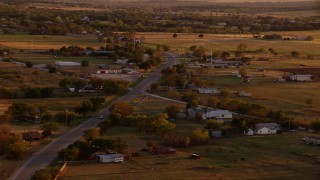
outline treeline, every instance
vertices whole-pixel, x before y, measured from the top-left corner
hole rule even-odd
[[[171,10],[167,11],[149,11],[137,8],[117,9],[110,11],[71,11],[52,9],[43,10],[31,7],[29,9],[12,5],[4,5],[0,9],[2,29],[3,33],[26,32],[33,34],[42,34],[63,35],[67,33],[92,33],[110,31],[128,31],[151,32],[157,32],[204,33],[244,33],[266,31],[307,30],[315,30],[320,28],[319,17],[302,17],[294,19],[283,18],[279,18],[268,16],[261,16],[241,15],[237,13],[230,13],[223,16],[219,15],[211,14],[204,16],[187,10],[183,13],[171,13]],[[216,27],[222,22],[227,24],[220,27]],[[32,16],[27,14],[32,9]]]

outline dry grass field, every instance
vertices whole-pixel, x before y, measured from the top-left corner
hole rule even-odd
[[[8,62],[0,62],[0,82],[2,87],[10,87],[8,88],[16,89],[24,87],[57,87],[59,86],[59,82],[63,77],[56,74],[52,74],[35,68],[27,68],[27,67]]]
[[[279,54],[284,55],[288,55],[294,50],[298,51],[303,55],[320,55],[319,46],[320,48],[320,31],[302,31],[300,32],[295,31],[291,32],[269,32],[264,34],[269,34],[276,33],[282,35],[310,35],[314,36],[315,40],[313,41],[271,41],[267,40],[255,39],[250,35],[226,34],[204,34],[204,38],[199,38],[197,34],[178,34],[178,36],[175,40],[172,36],[172,33],[139,33],[140,36],[144,36],[146,39],[146,44],[155,45],[155,41],[158,44],[167,44],[171,46],[173,50],[177,49],[179,53],[183,52],[192,45],[203,46],[207,49],[209,54],[211,49],[214,51],[236,51],[236,46],[242,43],[247,44],[247,50],[254,50],[262,48],[266,50],[270,48],[274,48]]]

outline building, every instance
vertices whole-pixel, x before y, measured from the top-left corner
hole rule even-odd
[[[188,115],[191,119],[192,118],[196,117],[196,114],[198,114],[202,116],[205,112],[205,109],[201,107],[197,106],[193,106],[189,108],[188,111]]]
[[[244,131],[244,135],[250,136],[254,135],[254,133],[253,129],[250,128]]]
[[[26,132],[22,133],[22,136],[25,141],[30,141],[39,140],[43,138],[42,134],[37,131],[29,131],[31,132]]]
[[[108,154],[106,155],[98,155],[100,162],[104,163],[115,162],[123,162],[124,160],[124,155],[122,154]]]
[[[221,130],[214,130],[210,131],[210,136],[213,137],[219,137],[217,138],[222,137],[223,137],[222,132]]]
[[[307,81],[311,82],[309,81],[313,81],[313,75],[308,75],[298,74],[294,74],[296,75],[291,75],[290,78],[291,81],[298,81],[300,82]]]
[[[308,136],[303,139],[304,141],[305,139],[306,144],[311,144],[320,145],[320,136]]]
[[[261,135],[270,134],[275,134],[280,131],[280,126],[276,123],[260,123],[256,125],[256,129],[254,133],[257,134]]]
[[[62,61],[59,61],[55,62],[55,65],[58,66],[80,66],[81,64],[82,63],[74,62],[70,62]]]
[[[198,93],[203,94],[218,94],[221,92],[216,88],[198,88],[197,91]]]
[[[123,64],[124,65],[125,63],[126,65],[129,60],[130,59],[118,59],[116,62],[116,64]]]
[[[212,118],[220,120],[220,119],[223,120],[232,119],[233,115],[233,113],[227,110],[223,110],[217,109],[219,110],[215,110],[209,111],[203,114],[202,117],[203,120],[210,119]]]

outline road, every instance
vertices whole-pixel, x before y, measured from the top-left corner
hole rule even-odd
[[[14,180],[29,180],[33,176],[34,172],[47,166],[56,158],[58,152],[62,149],[66,148],[70,144],[74,142],[80,138],[86,130],[96,127],[102,120],[98,119],[100,115],[104,115],[106,118],[109,114],[109,109],[110,105],[101,111],[100,111],[98,115],[89,119],[77,127],[65,134],[56,139],[40,150],[34,153],[29,159],[25,161],[23,165],[14,172],[9,179]],[[149,87],[151,83],[155,82],[160,79],[161,74],[161,70],[165,68],[170,67],[177,63],[176,59],[173,55],[169,53],[165,53],[165,55],[168,59],[166,63],[156,70],[140,83],[125,95],[118,99],[117,101],[130,101],[137,97],[140,94],[144,93]]]

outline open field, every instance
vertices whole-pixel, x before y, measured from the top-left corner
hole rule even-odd
[[[49,73],[35,68],[27,68],[27,67],[8,62],[0,62],[0,82],[2,87],[7,87],[15,89],[23,87],[57,87],[59,86],[59,82],[63,77],[56,74]]]
[[[104,43],[97,40],[94,35],[78,35],[62,36],[56,35],[58,36],[48,35],[36,35],[20,34],[8,35],[0,34],[1,42],[0,41],[0,46],[8,48],[19,49],[31,50],[42,49],[49,50],[53,48],[54,49],[59,49],[64,46],[68,46],[75,45],[83,47],[90,47],[97,48],[101,46],[103,46]]]
[[[183,52],[192,45],[203,46],[208,50],[208,54],[212,48],[213,51],[235,51],[237,46],[242,43],[247,44],[247,50],[255,50],[260,48],[264,48],[266,50],[270,48],[274,48],[279,54],[285,54],[287,55],[294,50],[298,51],[303,55],[320,55],[319,47],[320,45],[320,31],[306,31],[296,32],[273,32],[282,35],[313,35],[315,39],[314,41],[271,41],[267,40],[255,39],[250,35],[226,34],[204,34],[204,38],[198,38],[198,34],[178,34],[178,36],[175,40],[172,36],[172,33],[139,33],[140,36],[144,36],[146,39],[146,44],[155,45],[154,42],[156,42],[159,44],[169,44],[173,50],[177,49],[179,53]],[[268,34],[272,34],[269,31]]]
[[[299,179],[303,178],[312,179],[316,179],[320,176],[319,171],[320,155],[318,146],[306,145],[300,139],[306,135],[311,135],[308,133],[299,132],[297,133],[285,133],[280,135],[245,137],[239,137],[215,139],[211,139],[208,145],[178,149],[178,154],[170,156],[156,156],[146,152],[140,154],[140,157],[134,157],[132,161],[127,161],[123,163],[100,164],[100,163],[76,165],[68,165],[63,174],[62,179],[106,179],[171,179],[254,179]],[[110,133],[111,137],[127,138],[127,141],[131,148],[131,144],[143,147],[148,140],[152,140],[152,136],[146,139],[145,135],[139,134],[129,128],[119,127],[115,127]],[[177,131],[186,131],[186,126],[193,125],[188,122],[177,122]],[[198,153],[203,157],[199,160],[189,159],[191,153]],[[309,173],[305,174],[306,170]],[[199,124],[194,125],[199,126]]]

